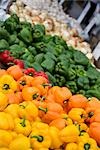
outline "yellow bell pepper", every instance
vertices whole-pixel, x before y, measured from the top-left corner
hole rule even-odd
[[[65,128],[61,130],[59,136],[62,141],[67,143],[70,142],[77,142],[78,141],[78,137],[80,133],[79,129],[77,127],[77,125],[76,127],[73,123],[73,125],[66,126]]]
[[[30,139],[24,136],[25,135],[21,135],[19,136],[11,142],[9,146],[9,150],[29,150],[31,146],[30,143]]]
[[[78,150],[78,145],[75,143],[68,143],[65,148],[65,150]]]
[[[6,94],[17,90],[18,88],[17,83],[13,78],[12,76],[8,75],[3,75],[0,79],[0,91]]]
[[[80,132],[80,134],[78,138],[78,141],[80,141],[80,139],[84,137],[85,138],[89,138],[89,134],[87,133],[88,127],[85,123],[77,123],[74,125],[76,125]]]
[[[38,110],[36,106],[35,107],[35,103],[34,105],[31,101],[25,101],[27,102],[20,103],[19,108],[19,115],[22,119],[24,116],[27,120],[31,121],[35,120],[38,116]]]
[[[12,104],[8,105],[6,109],[3,111],[9,114],[14,118],[18,118],[19,117],[18,113],[19,105],[15,104]]]
[[[28,136],[30,134],[31,130],[31,126],[29,121],[24,118],[23,119],[17,118],[14,120],[15,126],[15,128],[14,129],[16,133],[23,134],[26,136]]]
[[[0,148],[4,147],[8,147],[8,146],[11,142],[13,138],[12,137],[12,136],[9,132],[4,130],[0,130]]]
[[[60,132],[58,128],[52,126],[50,127],[49,128],[49,132],[51,139],[51,146],[50,147],[51,149],[60,148],[61,145],[63,144],[59,137],[59,132]]]
[[[61,114],[61,118],[65,119],[67,121],[67,125],[69,125],[73,124],[73,122],[71,118],[68,118],[70,117],[66,114]]]
[[[12,136],[13,140],[14,139],[19,135],[14,131],[9,131],[9,132]]]
[[[2,147],[4,148],[0,148],[0,150],[10,150],[8,148]]]
[[[85,138],[89,138],[89,134],[86,132],[80,132],[79,141],[81,137],[82,139],[84,137]]]
[[[40,117],[36,117],[35,120],[36,121],[41,122],[42,121]]]
[[[85,137],[81,138],[78,144],[78,150],[97,150],[97,144],[95,140],[91,138],[83,138]]]
[[[89,138],[89,134],[86,132],[80,132],[80,135],[79,135],[77,143],[79,143],[83,138],[88,139]]]
[[[7,113],[4,112],[0,112],[0,129],[9,130],[15,129],[14,128],[14,121],[11,115]]]
[[[45,123],[36,121],[31,123],[33,133],[35,130],[41,130],[42,133],[42,130],[44,134],[44,130],[47,134],[49,131],[49,125]]]
[[[68,117],[67,113],[62,113],[61,116],[61,118],[65,119],[69,118]]]
[[[0,92],[0,111],[3,111],[6,107],[8,104],[8,98],[4,93]]]
[[[38,150],[50,150],[47,148],[41,148]]]
[[[34,150],[38,150],[42,148],[50,148],[51,144],[51,138],[49,134],[47,133],[49,132],[45,132],[45,128],[43,133],[43,130],[41,133],[41,130],[37,130],[33,131],[32,132],[30,135],[31,146]]]
[[[80,132],[87,131],[88,130],[88,126],[84,123],[76,123],[75,125],[78,127]]]
[[[74,121],[72,122],[76,122],[80,123],[84,122],[84,121],[86,117],[86,111],[84,109],[80,108],[73,108],[69,111],[68,116]]]

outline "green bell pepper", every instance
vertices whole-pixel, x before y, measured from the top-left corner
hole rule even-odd
[[[44,60],[41,64],[41,65],[44,69],[45,71],[49,71],[51,74],[53,72],[55,64],[55,60],[54,62],[51,58],[48,58]]]
[[[3,39],[1,40],[0,41],[0,52],[6,49],[9,49],[9,45],[7,41]]]
[[[44,54],[42,53],[39,54],[34,57],[34,61],[39,63],[40,64],[41,64],[44,58]]]

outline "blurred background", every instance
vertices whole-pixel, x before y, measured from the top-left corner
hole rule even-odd
[[[76,19],[79,23],[84,31],[84,35],[85,39],[89,41],[90,43],[91,41],[91,45],[93,49],[97,44],[100,39],[100,1],[98,0],[92,0],[88,1],[84,0],[59,0],[59,3],[62,3],[63,9],[66,14],[68,14],[72,17]]]
[[[59,3],[61,3],[63,7],[63,9],[65,13],[70,15],[72,17],[76,19],[81,26],[83,30],[82,36],[86,39],[85,40],[89,42],[91,46],[91,49],[95,52],[93,52],[95,56],[98,60],[98,62],[95,62],[97,66],[98,65],[100,68],[100,0],[59,0]]]

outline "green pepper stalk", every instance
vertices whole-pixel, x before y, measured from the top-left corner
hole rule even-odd
[[[44,108],[40,106],[39,107],[38,109],[44,112],[45,113],[49,112],[48,111],[48,108]]]
[[[39,135],[33,135],[35,136],[31,136],[31,138],[36,138],[38,142],[42,142],[44,140],[43,136]]]
[[[21,123],[20,123],[24,128],[26,126],[26,122],[25,118],[23,118]]]
[[[54,75],[54,76],[56,79],[56,85],[63,86],[64,86],[65,82],[66,82],[65,77],[57,74]]]
[[[66,75],[67,73],[67,69],[68,63],[67,65],[65,61],[60,61],[62,62],[58,62],[55,68],[55,72],[56,72],[62,75]]]

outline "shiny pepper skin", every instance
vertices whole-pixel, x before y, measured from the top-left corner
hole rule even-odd
[[[85,138],[84,136],[83,139],[82,137],[78,143],[78,150],[97,150],[97,144],[95,140],[91,138],[86,138],[88,137]]]
[[[78,150],[78,145],[75,143],[68,143],[65,148],[65,150]]]
[[[30,146],[31,148],[30,143],[30,142],[29,138],[28,138],[23,135],[20,135],[12,141],[9,146],[9,150],[30,150]]]
[[[69,111],[68,116],[74,121],[72,122],[76,122],[80,123],[84,122],[84,121],[86,117],[86,113],[84,109],[80,108],[73,108]]]
[[[51,127],[49,127],[49,133],[52,141],[51,144],[50,148],[53,149],[59,148],[63,143],[62,142],[59,137],[59,132],[61,131],[57,128],[53,126]],[[56,139],[56,140],[55,141],[55,139]]]
[[[78,137],[80,133],[79,129],[74,125],[71,125],[67,126],[63,129],[60,131],[59,136],[62,141],[67,143],[72,142],[77,142],[78,141]]]
[[[23,118],[24,119],[17,118],[14,120],[15,126],[14,131],[15,129],[16,133],[25,134],[23,135],[28,136],[30,134],[31,130],[31,126],[29,121]]]
[[[34,121],[38,116],[38,110],[34,103],[33,103],[30,101],[26,101],[24,102],[19,104],[19,108],[18,113],[20,117],[21,118],[25,117],[26,119],[30,121]]]
[[[8,98],[4,93],[0,92],[0,111],[3,111],[6,107],[8,104]]]
[[[10,134],[11,133],[5,130],[1,130],[0,128],[0,148],[4,147],[8,147],[8,146],[11,142],[13,139],[12,135]]]
[[[4,148],[0,148],[0,150],[10,150],[8,148],[2,147]]]
[[[13,130],[14,128],[14,122],[12,116],[9,114],[4,112],[0,112],[0,129],[7,130]]]
[[[49,131],[49,125],[40,121],[33,121],[31,124],[33,133],[35,130],[39,130],[44,133],[44,130],[47,134]]]
[[[18,118],[19,117],[18,113],[19,105],[17,104],[11,104],[9,105],[8,105],[4,111],[5,112],[9,114],[14,118]]]
[[[0,91],[6,94],[16,91],[18,87],[17,88],[17,83],[13,78],[12,76],[8,75],[3,75],[0,79]]]
[[[51,138],[49,134],[45,132],[45,129],[44,132],[40,130],[36,130],[34,131],[30,134],[30,139],[32,148],[36,150],[38,150],[42,148],[50,148],[51,144]]]

